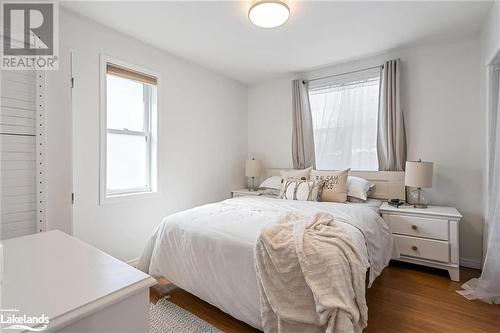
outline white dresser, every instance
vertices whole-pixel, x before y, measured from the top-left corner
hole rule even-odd
[[[3,263],[1,299],[2,315],[7,316],[47,316],[49,320],[47,331],[54,332],[149,332],[149,288],[157,281],[146,274],[83,242],[60,231],[50,231],[3,241]],[[27,327],[39,327],[44,325],[31,324]],[[23,329],[13,330],[7,332],[23,332]],[[10,325],[2,324],[3,329]]]
[[[426,209],[416,208],[412,206],[401,206],[398,208],[391,206],[387,203],[383,203],[380,209],[382,216],[390,228],[401,256],[398,260],[448,270],[451,280],[459,282],[459,224],[462,216],[454,207],[448,207],[430,206]]]

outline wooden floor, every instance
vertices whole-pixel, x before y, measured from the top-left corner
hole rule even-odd
[[[486,304],[479,301],[468,301],[456,292],[462,283],[450,281],[445,271],[430,269],[408,264],[394,263],[387,268],[368,291],[367,298],[369,313],[368,327],[363,332],[368,333],[381,332],[385,333],[398,332],[450,332],[454,333],[463,332],[473,333],[486,332],[500,332],[500,306]],[[235,319],[196,297],[170,284],[166,281],[161,281],[160,285],[151,289],[151,301],[155,302],[166,295],[171,295],[171,301],[204,320],[226,333],[235,332],[261,332]],[[479,275],[479,271],[468,269],[461,269],[461,282]]]

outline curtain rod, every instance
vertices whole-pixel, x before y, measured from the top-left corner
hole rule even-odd
[[[308,82],[324,79],[328,78],[333,77],[350,74],[360,72],[378,68],[383,69],[384,67],[384,65],[378,65],[380,66],[375,66],[357,70],[331,75],[326,76],[322,77],[312,78],[314,79],[304,80],[302,81],[303,83]]]

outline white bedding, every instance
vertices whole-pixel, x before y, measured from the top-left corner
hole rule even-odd
[[[356,205],[368,207],[373,209],[378,212],[378,210],[382,204],[382,201],[376,199],[370,198],[363,202],[349,202],[346,204],[352,205]]]
[[[390,260],[393,248],[392,237],[388,228],[376,209],[362,204],[344,204],[320,202],[306,202],[277,199],[262,197],[240,197],[194,208],[166,217],[151,237],[140,260],[139,268],[155,277],[164,277],[183,289],[214,305],[232,316],[262,330],[258,287],[254,262],[254,248],[262,227],[269,223],[275,223],[288,212],[297,211],[303,214],[313,214],[319,212],[331,213],[335,220],[350,236],[366,267],[370,267],[370,285]]]

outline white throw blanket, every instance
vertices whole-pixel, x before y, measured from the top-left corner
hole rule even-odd
[[[366,267],[347,233],[335,223],[331,214],[321,213],[307,216],[289,212],[279,223],[273,224],[263,229],[256,245],[255,256],[260,292],[261,309],[264,331],[268,333],[280,332],[341,333],[361,332],[367,324],[367,307],[365,299],[365,279]]]

